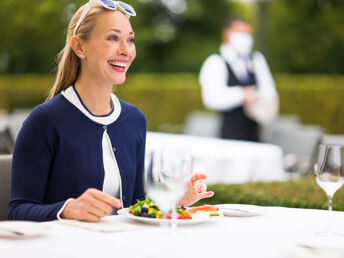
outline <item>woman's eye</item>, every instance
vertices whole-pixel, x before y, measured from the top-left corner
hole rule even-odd
[[[135,43],[135,39],[134,38],[130,38],[129,40],[128,38],[128,42],[133,43]]]
[[[118,40],[118,37],[114,35],[112,35],[107,38],[110,40]]]

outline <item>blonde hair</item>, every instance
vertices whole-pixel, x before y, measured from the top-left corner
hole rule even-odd
[[[57,60],[58,64],[56,77],[52,89],[51,89],[47,99],[50,99],[69,87],[76,81],[79,75],[80,71],[80,67],[81,63],[79,58],[72,49],[70,45],[70,39],[73,35],[74,29],[83,11],[87,4],[80,7],[71,19],[68,28],[66,38],[66,42],[65,46],[62,50],[58,55]],[[99,2],[95,2],[90,9],[88,13],[80,25],[76,32],[76,33],[81,39],[86,41],[89,37],[92,30],[95,24],[96,19],[98,15],[105,12],[110,10],[104,8]]]

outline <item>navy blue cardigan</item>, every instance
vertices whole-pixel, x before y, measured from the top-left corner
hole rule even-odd
[[[122,198],[124,207],[128,207],[139,199],[143,199],[145,194],[143,185],[144,175],[144,162],[146,127],[146,121],[142,112],[132,105],[120,100],[121,108],[121,113],[116,121],[106,126],[96,123],[88,118],[62,95],[60,94],[36,107],[25,121],[16,141],[13,157],[10,200],[8,216],[9,220],[20,220],[47,221],[57,219],[57,214],[68,198],[76,198],[89,188],[94,188],[102,190],[104,178],[104,172],[102,152],[102,137],[106,127],[114,149],[122,181]]]

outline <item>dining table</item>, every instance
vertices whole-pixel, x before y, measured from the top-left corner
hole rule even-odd
[[[148,131],[146,141],[146,159],[152,151],[156,151],[162,149],[165,144],[185,145],[190,151],[193,157],[193,173],[205,173],[208,177],[207,184],[225,183],[243,183],[261,181],[269,182],[274,181],[282,181],[290,178],[290,173],[285,172],[284,165],[283,151],[279,146],[271,144],[237,140],[223,139],[218,138],[156,132]]]
[[[45,228],[40,235],[0,238],[0,257],[52,258],[71,257],[94,258],[117,257],[161,258],[166,257],[188,257],[207,258],[211,257],[276,258],[324,257],[329,258],[344,257],[344,236],[325,236],[317,233],[327,230],[329,220],[332,225],[332,229],[340,233],[344,233],[344,212],[334,211],[329,218],[328,211],[324,210],[278,207],[270,207],[256,206],[258,212],[249,216],[228,216],[216,217],[197,223],[179,225],[175,231],[157,224],[143,223],[130,216],[114,215],[104,217],[100,222],[104,224],[102,229],[95,227],[93,229],[86,226],[58,221],[37,223]],[[99,224],[93,222],[93,226]]]

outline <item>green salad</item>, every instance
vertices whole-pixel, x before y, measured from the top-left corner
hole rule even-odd
[[[133,205],[129,207],[129,213],[134,214],[132,215],[138,216],[152,218],[160,218],[162,217],[162,213],[159,209],[157,205],[146,195],[145,200],[139,201],[139,200]]]
[[[171,211],[166,214],[164,214],[154,202],[146,195],[145,200],[139,201],[133,205],[129,207],[129,213],[135,216],[145,217],[150,218],[154,218],[158,219],[163,218],[172,219],[172,213]],[[216,216],[221,216],[222,212],[218,209],[220,208],[210,205],[203,205],[199,206],[187,208],[182,206],[176,207],[176,219],[195,219],[201,217],[207,216],[211,217]]]

